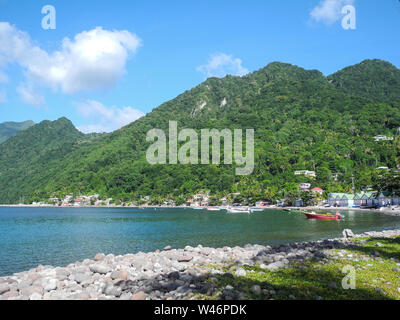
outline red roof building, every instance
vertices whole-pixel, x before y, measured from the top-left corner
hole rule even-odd
[[[316,187],[317,188],[313,188],[312,191],[314,193],[318,193],[322,195],[324,190],[320,188]]]

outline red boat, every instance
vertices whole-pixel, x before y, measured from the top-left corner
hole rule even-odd
[[[316,212],[312,212],[310,213],[306,212],[304,213],[308,219],[317,219],[334,220],[341,220],[342,218],[338,211],[335,216],[329,213],[320,214],[314,213]]]

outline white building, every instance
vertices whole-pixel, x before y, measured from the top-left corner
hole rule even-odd
[[[295,171],[295,173],[293,174],[298,175],[302,175],[306,176],[313,177],[315,178],[316,176],[316,172],[314,171],[302,170],[298,170],[300,171]]]
[[[382,135],[378,135],[374,137],[375,142],[384,141],[391,141],[395,139],[393,137],[389,137]]]

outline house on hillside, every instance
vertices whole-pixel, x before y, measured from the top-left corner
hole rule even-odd
[[[309,191],[309,190],[311,186],[311,184],[309,183],[300,183],[299,186],[300,190],[303,191]]]
[[[315,178],[316,176],[316,172],[314,171],[302,170],[298,170],[300,171],[295,171],[294,174],[297,175],[302,175]]]
[[[378,135],[374,137],[375,142],[384,141],[391,141],[395,139],[392,137],[388,137],[384,135]]]
[[[322,195],[324,191],[323,189],[316,187],[311,190],[314,194],[318,194]]]

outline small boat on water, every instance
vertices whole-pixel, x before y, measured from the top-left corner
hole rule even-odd
[[[219,211],[222,209],[218,207],[208,207],[207,210],[210,211]]]
[[[336,214],[326,213],[305,212],[304,212],[305,216],[306,214],[307,219],[314,219],[333,220],[341,220],[343,217],[337,212]]]
[[[237,207],[233,208],[232,207],[228,207],[226,210],[229,212],[227,213],[245,213],[250,214],[251,212],[249,208],[241,208]]]
[[[251,208],[250,209],[251,213],[256,212],[260,212],[264,211],[264,208],[253,207]]]

